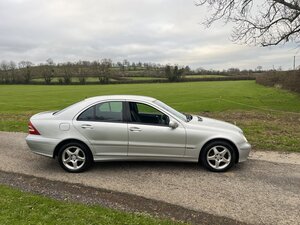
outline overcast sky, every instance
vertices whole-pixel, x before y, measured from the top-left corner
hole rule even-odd
[[[284,69],[292,68],[292,60],[298,50],[294,44],[270,48],[252,47],[234,44],[230,41],[231,25],[218,24],[208,29],[202,25],[206,14],[205,8],[196,7],[193,0],[75,0],[0,0],[0,60],[12,60],[16,61],[29,60],[35,63],[45,62],[50,57],[56,62],[84,60],[94,60],[104,58],[110,58],[116,61],[127,59],[131,61],[135,61],[189,65],[193,68],[202,67],[208,69],[226,69],[232,67],[238,67],[242,69],[249,68],[255,69],[259,64],[265,69],[281,66]],[[300,53],[298,59],[300,65]]]

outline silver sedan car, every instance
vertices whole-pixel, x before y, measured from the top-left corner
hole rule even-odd
[[[160,101],[150,97],[126,95],[114,95],[110,96],[102,96],[89,98],[74,104],[60,111],[42,112],[31,117],[29,123],[29,134],[26,138],[27,144],[34,153],[58,159],[59,163],[63,169],[69,172],[81,172],[89,168],[93,162],[117,160],[140,160],[198,162],[211,171],[220,172],[228,170],[236,163],[247,160],[251,147],[241,129],[234,125],[224,122],[195,115],[183,114]]]

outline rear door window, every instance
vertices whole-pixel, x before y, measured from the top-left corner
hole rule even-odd
[[[112,122],[123,122],[123,102],[115,101],[111,101],[113,102],[108,102],[100,103],[89,108],[82,113],[78,116],[77,120],[82,121],[91,121]]]
[[[123,120],[123,103],[121,102],[107,102],[97,105],[96,106],[95,117],[96,121],[119,122],[122,122]]]

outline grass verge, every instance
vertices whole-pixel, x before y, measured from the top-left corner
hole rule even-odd
[[[100,206],[86,205],[78,203],[73,203],[55,200],[37,195],[23,192],[6,186],[0,185],[0,218],[1,224],[7,224],[11,225],[18,224],[82,224],[103,224],[107,225],[110,224],[114,225],[121,224],[119,225],[150,224],[160,224],[165,225],[182,224],[182,223],[154,218],[146,215],[141,214],[127,213],[101,207]]]
[[[287,152],[300,152],[300,116],[294,114],[286,113],[281,113],[271,112],[267,113],[263,112],[253,111],[245,112],[247,111],[233,112],[229,111],[225,113],[216,112],[212,113],[204,113],[203,115],[218,119],[232,123],[242,128],[248,140],[252,145],[253,149],[260,150],[267,150]]]

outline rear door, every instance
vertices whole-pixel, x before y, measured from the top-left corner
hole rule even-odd
[[[97,156],[112,156],[110,157],[119,156],[127,156],[128,146],[128,131],[127,124],[124,120],[124,101],[109,101],[99,103],[90,107],[81,113],[78,117],[74,119],[73,123],[77,130],[90,141]]]

